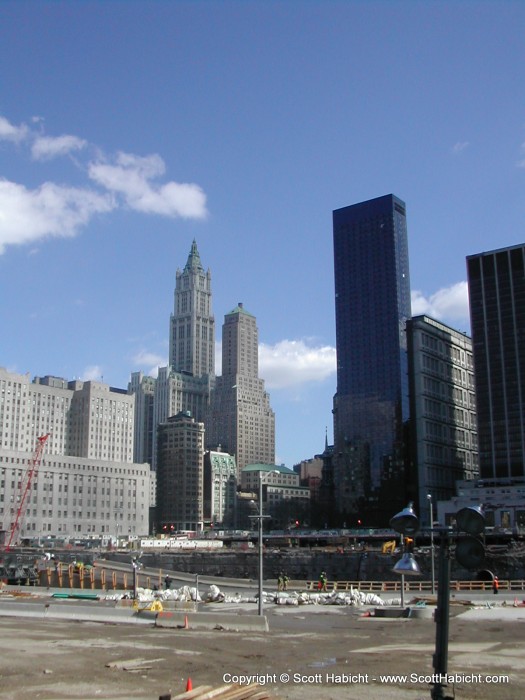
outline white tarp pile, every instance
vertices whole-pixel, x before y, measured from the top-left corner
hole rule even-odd
[[[315,592],[271,592],[263,591],[263,604],[289,605],[296,606],[302,605],[382,606],[386,604],[378,595],[357,590],[353,588],[349,591]],[[165,601],[194,602],[203,602],[197,588],[185,585],[178,589],[154,590],[138,587],[137,592],[137,599],[143,603],[151,602],[155,600]],[[258,595],[247,596],[236,593],[232,595],[225,594],[215,585],[211,585],[205,598],[206,602],[219,602],[244,604],[251,603],[257,603]],[[131,594],[125,592],[106,596],[106,600],[118,600],[122,598],[129,598]]]
[[[154,590],[146,588],[138,587],[136,592],[138,601],[144,603],[151,602],[155,600],[166,601],[193,602],[203,602],[199,592],[195,587],[184,586],[178,589]],[[106,596],[105,600],[118,600],[132,597],[132,593],[128,592],[124,592]]]
[[[378,606],[384,606],[385,602],[376,594],[360,591],[355,588],[349,591],[341,592],[336,591],[330,592],[281,592],[275,593],[263,592],[265,604],[273,603],[279,605],[350,605],[359,606],[363,605]],[[206,600],[210,602],[243,603],[256,602],[258,597],[244,597],[238,594],[232,596],[223,594],[217,586],[211,585]]]
[[[316,592],[286,593],[278,593],[275,600],[276,604],[281,605],[346,605],[359,606],[363,605],[380,606],[386,605],[384,602],[377,594],[360,591],[356,589],[352,589],[349,591]]]

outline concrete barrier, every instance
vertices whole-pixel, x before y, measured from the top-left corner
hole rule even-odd
[[[269,632],[268,619],[264,616],[245,614],[241,615],[233,613],[212,613],[200,612],[192,614],[187,614],[179,612],[171,612],[159,612],[156,617],[155,624],[158,627],[201,630],[204,629],[210,630],[217,629],[229,631],[242,631],[265,632]]]

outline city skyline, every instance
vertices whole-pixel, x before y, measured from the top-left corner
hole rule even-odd
[[[259,367],[276,415],[276,462],[290,466],[323,450],[326,428],[332,441],[332,398],[335,392],[335,321],[331,211],[392,192],[406,201],[413,315],[424,313],[462,331],[469,331],[466,256],[523,242],[525,155],[525,109],[521,95],[525,52],[521,36],[525,7],[520,3],[304,2],[254,3],[43,3],[30,1],[0,5],[1,70],[4,77],[0,113],[0,320],[3,328],[0,364],[15,372],[98,380],[125,388],[133,371],[151,372],[169,362],[169,321],[176,273],[195,238],[205,266],[213,273],[214,313],[219,320],[241,300],[257,318],[260,335]]]

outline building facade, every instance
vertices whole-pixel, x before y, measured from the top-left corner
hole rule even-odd
[[[416,509],[425,526],[430,524],[430,504],[453,497],[456,493],[456,481],[476,479],[479,475],[477,439],[476,401],[471,337],[425,315],[412,318],[407,324],[411,413],[411,453],[417,490]]]
[[[195,240],[194,240],[184,269],[176,271],[176,285],[174,293],[174,310],[170,318],[169,366],[175,371],[195,376],[213,375],[215,363],[215,324],[212,307],[211,273],[203,268]]]
[[[148,532],[150,483],[148,465],[133,463],[134,417],[134,397],[100,382],[69,381],[53,376],[38,377],[31,381],[28,374],[19,375],[0,368],[0,520],[6,533],[10,532],[22,504],[23,516],[20,520],[19,538],[140,536]],[[33,465],[33,456],[39,437],[49,434],[41,461],[26,499],[22,502],[23,483]]]
[[[456,513],[463,508],[482,506],[486,527],[486,532],[506,535],[511,534],[520,538],[525,537],[525,477],[514,478],[458,481],[456,495],[452,499],[437,503],[437,510],[438,520],[441,525],[454,526]]]
[[[258,462],[271,463],[275,462],[275,416],[270,404],[269,394],[265,391],[264,380],[258,377],[258,330],[255,317],[244,309],[243,304],[239,303],[225,318],[222,330],[222,376],[216,378],[215,386],[211,394],[210,409],[207,425],[206,443],[209,449],[214,449],[219,445],[235,456],[239,474],[246,465]]]
[[[204,458],[204,521],[209,523],[213,526],[234,527],[236,520],[237,469],[235,457],[219,449],[214,451],[206,451]]]
[[[275,529],[285,529],[301,525],[309,515],[311,493],[309,487],[300,485],[300,474],[282,465],[262,464],[252,464],[243,468],[241,476],[241,488],[244,493],[252,493],[255,501],[258,501],[262,482],[263,513],[272,516],[271,526]]]
[[[162,533],[167,533],[190,530],[194,531],[203,530],[203,481],[204,459],[204,424],[198,421],[186,410],[174,416],[170,416],[165,423],[158,426],[158,438],[157,495],[157,530]]]
[[[359,512],[364,523],[379,526],[387,523],[397,506],[405,504],[407,479],[406,428],[409,417],[408,359],[407,352],[406,323],[411,315],[406,209],[404,202],[391,194],[336,210],[333,216],[337,369],[337,391],[334,397],[334,479],[338,510],[349,523]]]
[[[467,257],[468,284],[476,383],[480,475],[482,479],[512,479],[525,476],[525,243]]]
[[[138,457],[142,458],[148,455],[152,469],[157,470],[157,431],[159,425],[166,422],[170,417],[188,410],[198,421],[204,421],[209,409],[210,391],[214,384],[215,374],[215,322],[212,310],[211,272],[203,268],[197,244],[193,241],[184,270],[177,269],[173,311],[170,317],[169,332],[169,365],[159,368],[157,378],[146,378],[140,373],[133,373],[129,386],[130,392],[138,395],[136,425],[139,433],[135,440]]]

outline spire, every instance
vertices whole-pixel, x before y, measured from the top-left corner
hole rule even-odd
[[[326,425],[325,436],[325,453],[328,449],[328,438],[327,427]]]
[[[203,270],[203,268],[195,239],[194,238],[192,245],[184,271],[197,270]]]

